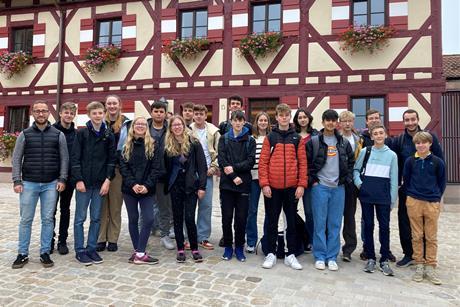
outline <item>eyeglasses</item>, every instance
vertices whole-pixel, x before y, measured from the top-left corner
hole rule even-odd
[[[32,112],[35,114],[45,114],[49,113],[49,110],[33,110]]]
[[[170,125],[174,128],[182,127],[184,125],[182,124],[172,124],[174,125]]]

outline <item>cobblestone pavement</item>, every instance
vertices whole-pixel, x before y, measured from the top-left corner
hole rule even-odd
[[[359,258],[357,250],[351,263],[338,262],[340,268],[338,272],[314,270],[312,255],[301,255],[298,260],[305,268],[301,271],[295,271],[285,266],[281,260],[272,270],[265,270],[260,267],[263,255],[248,255],[247,263],[238,263],[235,258],[228,262],[220,260],[222,248],[211,251],[203,251],[205,262],[196,265],[189,260],[184,264],[176,264],[175,252],[164,250],[159,244],[159,238],[151,236],[148,249],[161,262],[156,266],[139,266],[126,263],[132,250],[128,232],[126,212],[123,211],[123,222],[118,253],[102,252],[103,264],[85,267],[77,263],[73,253],[73,232],[71,227],[69,241],[72,253],[62,256],[57,254],[51,255],[56,265],[48,269],[43,268],[39,262],[39,218],[34,221],[30,253],[30,262],[23,269],[13,270],[11,266],[17,252],[18,198],[12,191],[10,184],[0,183],[0,190],[0,290],[0,306],[47,306],[51,305],[68,306],[238,306],[259,305],[282,306],[335,306],[339,305],[368,306],[460,306],[460,267],[459,239],[460,227],[460,205],[446,205],[440,219],[439,234],[439,273],[444,283],[441,287],[432,285],[427,282],[417,283],[410,281],[415,268],[398,269],[393,265],[396,277],[385,277],[381,273],[367,274],[362,271],[364,264]],[[397,234],[397,217],[395,209],[392,213],[391,231],[392,251],[398,257],[402,256]],[[220,210],[215,192],[212,242],[217,242],[221,235],[220,220]],[[263,221],[260,213],[259,224]],[[40,217],[38,209],[35,217]],[[360,216],[359,209],[356,216]]]

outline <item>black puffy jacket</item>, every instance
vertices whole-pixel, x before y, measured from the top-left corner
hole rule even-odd
[[[88,121],[87,127],[79,129],[72,149],[71,160],[72,183],[75,184],[80,181],[84,182],[86,188],[100,188],[107,177],[110,181],[114,177],[114,173],[116,160],[115,139],[113,133],[104,127],[106,126],[101,127],[100,136],[97,136]]]
[[[355,160],[354,157],[354,153],[349,142],[338,133],[337,130],[333,130],[337,139],[337,143],[336,145],[339,155],[339,185],[353,182],[353,169]],[[317,156],[313,158],[313,146],[312,139],[309,140],[306,145],[307,152],[308,174],[308,184],[310,188],[315,182],[319,182],[317,174],[326,163],[328,146],[324,141],[323,130],[320,133],[317,137],[319,138],[319,146]]]
[[[122,176],[122,192],[138,198],[154,195],[157,181],[159,177],[163,175],[164,172],[161,168],[161,156],[159,153],[159,149],[156,145],[154,148],[154,154],[152,158],[148,159],[145,154],[144,138],[133,140],[133,148],[129,160],[127,160],[120,154],[119,160],[120,166],[120,172]],[[137,184],[147,187],[148,193],[144,194],[136,194],[131,188]]]

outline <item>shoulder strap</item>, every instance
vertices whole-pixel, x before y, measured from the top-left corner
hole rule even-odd
[[[403,133],[399,135],[398,140],[398,151],[401,152],[404,144],[404,133]]]
[[[363,176],[365,174],[367,163],[369,159],[371,153],[372,147],[373,146],[366,146],[366,151],[362,165],[360,172],[361,176]]]
[[[312,161],[315,161],[317,156],[318,156],[319,148],[319,137],[320,136],[316,135],[311,138],[311,139],[313,147],[313,154]]]

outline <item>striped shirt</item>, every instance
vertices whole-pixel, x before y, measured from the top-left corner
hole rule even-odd
[[[255,163],[251,171],[252,179],[253,180],[258,180],[258,168],[259,160],[262,148],[263,143],[265,136],[258,136],[256,139],[254,136],[254,138],[256,142],[256,158]]]

